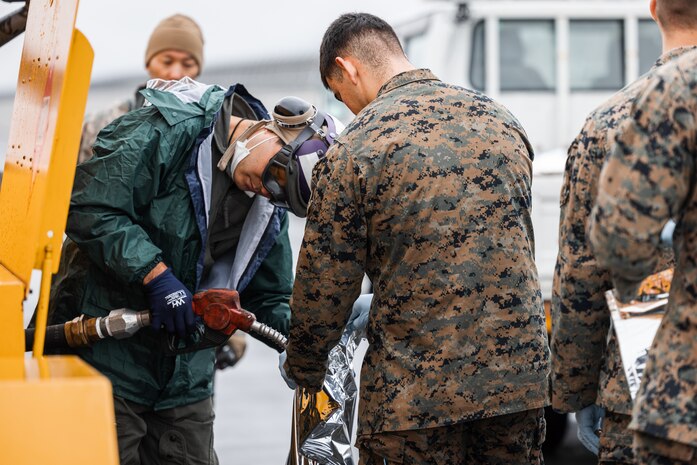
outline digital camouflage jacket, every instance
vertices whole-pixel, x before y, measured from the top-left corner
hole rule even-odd
[[[660,256],[660,235],[665,224],[671,218],[677,222],[674,238],[675,268],[667,311],[650,350],[640,390],[636,400],[631,427],[647,434],[697,447],[697,322],[697,192],[695,185],[697,152],[697,51],[692,51],[663,67],[652,78],[631,109],[631,117],[619,127],[615,147],[601,173],[596,204],[591,215],[589,237],[598,262],[609,269],[622,299],[626,300],[636,294],[640,281],[656,269]]]
[[[292,313],[286,370],[300,385],[319,389],[325,376],[327,354],[340,338],[366,271],[374,290],[367,335],[370,344],[361,371],[360,433],[429,428],[538,408],[548,403],[548,350],[543,308],[534,256],[534,239],[530,213],[532,152],[523,128],[505,108],[479,93],[442,83],[429,70],[413,70],[395,76],[382,87],[376,99],[361,111],[314,170],[315,184],[291,302]]]
[[[78,157],[78,163],[82,163],[92,158],[93,154],[93,147],[100,131],[117,118],[133,110],[141,107],[145,100],[139,91],[145,88],[141,86],[132,99],[123,101],[105,110],[86,117],[83,125]]]
[[[613,96],[589,115],[581,131],[569,148],[560,203],[561,208],[559,238],[559,251],[555,270],[552,300],[552,406],[559,411],[572,413],[596,402],[611,411],[627,415],[631,414],[632,403],[622,365],[614,332],[610,330],[610,315],[603,293],[612,288],[610,272],[597,263],[586,237],[588,219],[596,197],[600,172],[611,151],[618,126],[628,118],[631,106],[653,72],[662,65],[692,49],[691,47],[675,49],[663,55],[651,71]],[[658,266],[659,270],[669,267],[670,253]]]

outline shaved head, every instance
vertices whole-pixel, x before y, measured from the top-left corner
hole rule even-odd
[[[404,52],[396,34],[390,25],[376,16],[365,13],[351,13],[342,15],[330,25],[324,35],[320,49],[320,73],[323,84],[328,89],[327,78],[338,78],[341,74],[335,62],[336,57],[353,56],[365,65],[370,67],[379,74],[386,66],[391,57],[397,55],[404,57]]]
[[[697,28],[697,0],[656,0],[656,15],[661,26],[668,31],[688,29],[693,29]]]

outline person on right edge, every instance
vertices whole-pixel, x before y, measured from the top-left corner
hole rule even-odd
[[[697,51],[692,51],[666,65],[652,77],[630,110],[630,117],[618,128],[616,144],[601,173],[596,204],[592,211],[589,227],[589,239],[599,264],[610,270],[619,299],[626,302],[635,296],[642,279],[656,270],[664,229],[673,220],[677,225],[672,239],[675,258],[674,272],[667,309],[649,352],[640,388],[636,398],[630,427],[634,432],[635,462],[642,465],[697,465],[697,188],[697,120]],[[682,10],[676,8],[672,13],[681,13],[677,18],[687,22],[693,2],[684,1]]]
[[[507,109],[482,94],[442,82],[427,69],[416,69],[408,60],[392,27],[380,18],[362,12],[339,16],[326,30],[320,51],[320,73],[324,84],[357,116],[313,170],[316,184],[310,204],[291,302],[292,315],[285,367],[286,378],[311,391],[321,390],[327,367],[327,355],[341,337],[360,291],[364,273],[372,280],[374,293],[367,324],[368,349],[362,366],[357,447],[362,465],[405,464],[447,464],[542,465],[541,447],[545,433],[543,409],[548,403],[549,356],[543,306],[534,256],[534,242],[530,210],[533,153],[523,128]]]
[[[604,292],[612,288],[610,271],[599,264],[590,248],[586,235],[588,219],[597,194],[599,176],[603,164],[610,154],[618,126],[630,117],[630,109],[638,94],[659,67],[695,48],[697,44],[697,2],[682,0],[650,0],[650,10],[662,33],[664,52],[651,71],[613,96],[590,114],[582,130],[569,148],[561,200],[561,214],[558,257],[555,271],[552,304],[552,406],[559,412],[576,412],[579,438],[584,445],[598,456],[601,464],[634,464],[632,449],[632,432],[627,429],[631,418],[632,400],[623,370],[616,338],[610,327],[610,313],[606,305]],[[672,254],[662,253],[654,272],[670,267]]]

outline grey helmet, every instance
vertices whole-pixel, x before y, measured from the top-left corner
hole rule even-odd
[[[342,124],[332,116],[317,110],[313,105],[297,97],[285,97],[274,107],[272,119],[265,127],[277,134],[285,144],[268,163],[262,175],[262,183],[271,196],[271,201],[274,205],[287,208],[300,217],[306,217],[307,208],[312,192],[312,170],[318,161],[326,156],[326,152],[343,128]]]

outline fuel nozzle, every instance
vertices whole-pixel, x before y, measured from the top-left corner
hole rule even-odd
[[[284,350],[287,340],[281,333],[257,321],[253,314],[241,308],[239,295],[236,291],[227,289],[210,289],[193,295],[193,312],[204,321],[197,342],[182,346],[176,336],[170,336],[166,344],[166,353],[173,355],[199,350],[224,344],[233,332],[238,329],[253,335],[279,352]],[[151,315],[149,310],[136,311],[124,308],[113,310],[105,317],[95,317],[91,318],[81,315],[64,324],[47,326],[45,347],[51,349],[88,347],[100,340],[107,338],[124,339],[132,336],[141,329],[151,324]],[[34,339],[34,328],[28,328],[25,332],[25,351],[32,351]]]

